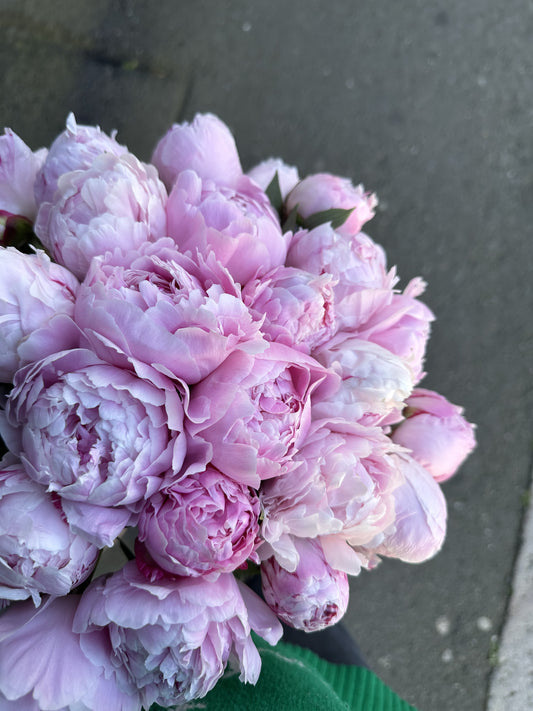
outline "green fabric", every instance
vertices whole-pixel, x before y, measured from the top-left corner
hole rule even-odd
[[[256,711],[378,711],[417,711],[401,699],[370,671],[361,667],[333,664],[323,660],[309,650],[282,642],[272,648],[259,638],[255,638],[262,660],[262,668],[259,680],[255,686],[241,683],[238,678],[238,672],[226,674],[206,697],[186,704],[185,709],[204,709],[208,711],[242,711],[250,708]]]

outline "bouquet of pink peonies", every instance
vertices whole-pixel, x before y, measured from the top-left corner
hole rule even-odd
[[[174,125],[160,141],[148,166],[99,128],[77,125],[73,117],[49,149],[34,153],[9,129],[0,139],[0,383],[0,432],[7,451],[0,463],[0,639],[0,708],[8,710],[147,709],[153,704],[172,707],[206,695],[230,664],[244,682],[256,682],[261,662],[250,631],[275,645],[282,633],[281,623],[312,632],[340,620],[348,604],[348,576],[374,567],[382,556],[418,563],[437,553],[445,536],[446,504],[439,484],[453,475],[475,444],[473,427],[445,397],[419,387],[432,313],[419,299],[425,285],[415,278],[400,292],[394,268],[388,270],[383,249],[361,230],[374,213],[377,198],[343,178],[321,173],[300,180],[296,169],[272,158],[244,174],[230,130],[213,115],[198,115],[191,124]],[[101,574],[109,548],[125,550],[122,568]],[[264,601],[242,581],[252,572],[260,573]]]

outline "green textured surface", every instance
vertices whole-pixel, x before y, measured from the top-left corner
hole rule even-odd
[[[240,683],[236,672],[223,678],[205,698],[186,705],[187,709],[205,709],[209,711],[241,711],[246,708],[258,711],[310,711],[315,709],[322,711],[414,711],[413,707],[402,700],[387,687],[370,670],[360,667],[331,664],[305,649],[280,642],[274,649],[258,641],[262,662],[262,668],[259,680],[255,686]]]

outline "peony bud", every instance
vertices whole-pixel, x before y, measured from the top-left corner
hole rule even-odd
[[[209,179],[220,185],[234,187],[243,173],[234,139],[229,129],[222,121],[212,114],[197,114],[192,123],[174,124],[157,145],[152,157],[152,162],[156,167],[169,192],[181,171],[189,169],[193,170],[203,179]]]
[[[439,485],[424,468],[408,455],[392,455],[404,477],[404,483],[393,492],[395,508],[395,521],[385,533],[384,539],[375,549],[376,554],[397,558],[410,563],[418,563],[430,559],[439,551],[444,541],[446,530],[447,511],[446,502]]]
[[[339,621],[347,609],[349,594],[348,578],[345,573],[332,569],[326,561],[320,543],[313,539],[295,539],[295,545],[299,555],[299,562],[295,571],[291,573],[281,567],[273,557],[261,563],[262,590],[266,601],[274,612],[289,626],[309,632],[318,631]]]
[[[99,127],[78,125],[72,112],[67,119],[65,131],[58,136],[52,144],[45,161],[37,175],[34,191],[38,207],[44,202],[53,202],[59,179],[64,174],[76,170],[84,170],[90,167],[94,159],[103,153],[109,153],[116,156],[126,153],[127,149],[116,141],[113,134],[109,138]]]
[[[47,151],[43,148],[35,153],[10,129],[6,127],[4,135],[0,137],[0,210],[11,214],[23,216],[31,220],[35,218],[37,207],[34,197],[34,185],[37,173],[41,167],[45,159]]]
[[[353,210],[346,221],[338,228],[338,232],[343,235],[352,236],[360,232],[363,225],[374,216],[374,209],[378,203],[375,195],[365,192],[362,185],[354,186],[349,179],[324,173],[307,176],[289,193],[286,206],[288,212],[297,207],[299,215],[306,218],[315,213],[333,209],[344,209]]]
[[[270,158],[253,167],[247,174],[262,190],[266,190],[277,172],[280,189],[282,199],[285,200],[292,189],[297,185],[300,180],[297,168],[286,164],[280,158]]]
[[[439,483],[451,478],[476,446],[474,426],[463,417],[463,409],[448,402],[443,396],[425,389],[415,389],[406,402],[407,408],[407,416],[393,432],[392,439],[398,444],[410,450],[412,455]]]

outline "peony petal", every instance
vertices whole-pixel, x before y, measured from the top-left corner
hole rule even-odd
[[[252,590],[246,585],[238,580],[239,589],[247,609],[251,628],[271,645],[275,645],[280,640],[283,633],[282,627],[277,617],[261,598]]]

